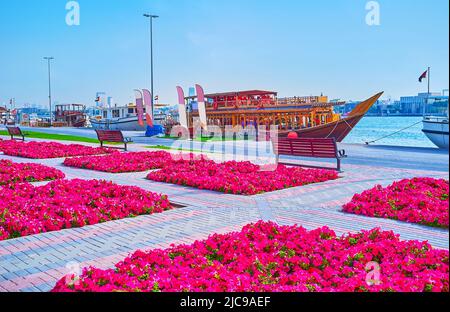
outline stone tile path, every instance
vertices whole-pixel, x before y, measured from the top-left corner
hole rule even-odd
[[[399,179],[417,176],[443,177],[448,179],[448,172],[438,171],[378,167],[374,166],[349,164],[345,165],[345,171],[338,180],[249,197],[224,194],[149,181],[145,179],[146,173],[110,174],[66,167],[62,165],[63,159],[39,160],[31,160],[0,155],[0,159],[8,159],[18,162],[36,162],[55,167],[65,172],[68,179],[76,178],[87,179],[107,179],[123,185],[135,185],[151,191],[169,195],[171,201],[184,207],[159,214],[115,221],[83,228],[47,233],[0,242],[0,291],[49,291],[58,279],[70,272],[77,272],[80,268],[91,266],[102,268],[111,268],[124,257],[138,249],[167,248],[170,244],[189,243],[199,239],[204,239],[214,233],[223,233],[238,230],[247,224],[261,220],[271,220],[284,225],[298,224],[310,229],[324,226],[328,226],[340,234],[378,227],[398,233],[402,239],[428,240],[436,248],[449,249],[448,230],[437,229],[389,220],[369,218],[341,213],[340,207],[356,193],[372,187],[376,184],[387,185]],[[142,150],[142,146],[134,145],[132,150]]]

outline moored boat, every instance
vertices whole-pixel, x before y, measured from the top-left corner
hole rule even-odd
[[[382,96],[383,92],[377,94],[356,106],[355,109],[346,116],[335,121],[321,125],[311,127],[306,129],[294,130],[298,135],[299,137],[318,138],[334,138],[338,142],[342,142],[346,137],[357,125],[360,121],[381,96]],[[286,137],[291,131],[282,131],[279,133],[280,137]]]
[[[99,115],[93,116],[90,117],[90,123],[94,129],[120,130],[123,131],[145,131],[147,126],[140,125],[137,111],[136,105],[132,104],[127,106],[106,108],[98,108],[99,112]],[[166,115],[163,113],[158,113],[156,111],[153,117],[153,121],[155,125],[162,125],[166,119]]]
[[[426,136],[439,148],[449,150],[449,121],[448,117],[443,117],[425,116],[423,120],[423,131]]]
[[[79,104],[64,104],[60,105],[56,105],[55,110],[55,120],[53,126],[56,124],[60,124],[61,126],[72,127],[76,127],[78,128],[85,127],[86,123],[86,109],[85,105]]]
[[[442,96],[430,93],[430,78],[431,68],[429,67],[419,78],[419,82],[421,82],[425,79],[427,79],[428,85],[428,91],[426,95],[426,100],[423,107],[423,133],[439,148],[449,150],[449,108],[448,95],[446,98],[443,91]]]
[[[334,106],[345,105],[345,102],[329,102],[327,96],[316,96],[281,98],[277,98],[277,92],[256,90],[231,92],[192,96],[184,98],[184,105],[182,101],[182,93],[179,88],[180,109],[189,107],[191,112],[186,123],[188,127],[192,128],[196,120],[200,120],[201,124],[220,126],[224,131],[227,126],[237,130],[250,127],[271,129],[275,126],[280,137],[285,137],[292,132],[296,132],[300,137],[321,138],[335,138],[337,142],[341,142],[352,130],[379,99],[383,95],[383,91],[362,102],[354,108],[354,110],[344,117],[334,112]],[[198,112],[201,106],[205,107],[206,115]],[[197,93],[202,93],[201,87],[197,86]]]

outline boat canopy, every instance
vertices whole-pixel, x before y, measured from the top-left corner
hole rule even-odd
[[[268,96],[272,96],[277,97],[278,93],[274,91],[260,90],[248,90],[244,91],[240,91],[226,92],[220,93],[206,94],[205,97],[209,99],[213,99],[223,97],[249,97]],[[184,99],[189,100],[196,99],[197,96],[189,96]]]

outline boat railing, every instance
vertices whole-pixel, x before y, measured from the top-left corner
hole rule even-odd
[[[215,103],[218,107],[222,108],[243,107],[257,107],[262,106],[266,107],[287,106],[318,105],[322,105],[329,106],[329,103],[324,103],[320,102],[318,98],[312,97],[303,98],[298,98],[292,97],[294,98],[267,99],[249,100],[223,101],[219,101]],[[344,102],[340,103],[336,103],[336,105],[342,105],[346,103]],[[214,107],[213,102],[208,106]]]
[[[437,122],[448,122],[449,120],[450,119],[446,116],[424,116],[424,121]]]
[[[281,98],[277,99],[277,104],[282,105],[295,105],[308,104],[319,103],[319,99],[315,97],[290,97],[286,98]]]

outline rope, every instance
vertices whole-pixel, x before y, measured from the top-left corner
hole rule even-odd
[[[340,121],[336,122],[336,123],[334,127],[331,131],[326,137],[327,138],[329,138],[336,129],[339,124]]]
[[[331,131],[326,137],[327,138],[329,138],[334,132],[337,128],[341,121],[344,121],[351,130],[353,130],[353,127],[348,123],[346,119],[342,119],[342,120],[337,121],[334,127]],[[337,138],[337,139],[341,139],[339,138],[341,137]]]
[[[371,144],[386,138],[389,137],[390,137],[405,130],[409,129],[423,122],[424,121],[419,121],[407,127],[392,133],[382,137],[373,141],[367,142],[365,142],[367,146],[368,145]]]

